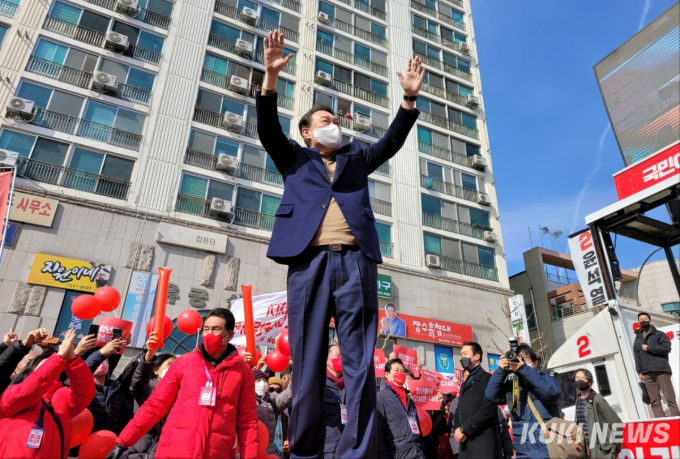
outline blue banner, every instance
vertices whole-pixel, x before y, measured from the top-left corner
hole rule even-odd
[[[436,368],[436,371],[442,374],[449,375],[454,374],[454,368],[453,353],[452,348],[448,347],[439,346],[435,345],[434,348]]]
[[[158,275],[151,275],[150,273],[133,271],[124,307],[122,319],[127,320],[133,323],[131,333],[132,339],[130,347],[137,348],[142,348],[146,340],[146,326],[153,313],[155,301],[156,290],[158,282]]]
[[[65,296],[59,316],[52,336],[58,337],[62,341],[65,334],[69,329],[75,329],[76,333],[77,342],[81,339],[86,336],[90,324],[92,324],[92,319],[88,320],[83,320],[72,315],[71,308],[74,297],[75,298],[82,295],[90,295],[86,293],[73,291],[66,291]]]
[[[491,354],[487,354],[489,371],[492,372],[496,370],[499,366],[499,364],[501,357],[500,355]]]

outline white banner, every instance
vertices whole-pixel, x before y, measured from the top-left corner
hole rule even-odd
[[[530,344],[531,342],[525,305],[523,295],[519,294],[509,298],[508,299],[514,336],[517,336],[520,343],[525,343]]]
[[[589,308],[605,304],[609,299],[607,295],[602,272],[603,267],[598,257],[594,246],[593,235],[589,229],[569,237],[569,245],[572,259],[577,276]]]
[[[253,297],[253,311],[256,345],[268,346],[269,350],[274,348],[275,340],[279,333],[279,328],[287,328],[288,322],[287,295],[285,291],[281,292],[261,295]],[[235,337],[229,342],[238,348],[246,346],[246,340],[244,332],[244,318],[243,299],[236,299],[231,301],[231,311],[235,317]]]

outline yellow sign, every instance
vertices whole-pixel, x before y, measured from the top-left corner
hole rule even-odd
[[[19,192],[14,192],[10,214],[10,220],[19,222],[23,222],[39,226],[50,227],[56,214],[59,201],[58,200],[35,196]]]
[[[112,268],[112,265],[99,264],[78,260],[44,254],[36,254],[33,263],[27,282],[31,284],[36,284],[65,289],[89,292],[94,292],[99,288],[108,284]]]

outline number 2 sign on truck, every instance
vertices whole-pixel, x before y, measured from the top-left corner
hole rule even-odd
[[[622,447],[617,459],[673,459],[680,458],[680,416],[675,418],[659,419],[647,421],[635,421],[624,424],[623,430]]]

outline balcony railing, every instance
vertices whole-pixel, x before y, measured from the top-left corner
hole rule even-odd
[[[17,173],[32,180],[60,185],[64,187],[76,189],[105,196],[121,199],[127,199],[130,187],[130,182],[116,178],[109,177],[69,168],[53,164],[36,161],[25,158],[20,158],[18,162],[18,168]]]
[[[376,8],[369,5],[368,1],[354,0],[354,7],[361,11],[369,14],[377,18],[382,20],[386,20],[386,12],[382,10]]]
[[[201,75],[201,80],[209,84],[224,88],[229,90],[230,80],[232,75],[226,75],[212,71],[208,69],[204,68]],[[294,99],[277,93],[277,106],[290,110],[293,110]],[[247,95],[250,97],[255,97],[255,93],[258,87],[251,85],[248,89]]]
[[[441,12],[439,12],[437,16],[440,20],[461,30],[465,30],[465,25],[462,21],[457,20],[450,16],[448,16]]]
[[[13,18],[14,17],[19,6],[15,4],[3,1],[0,1],[0,16],[4,16],[9,18]]]
[[[236,42],[233,41],[219,35],[211,33],[208,39],[208,45],[233,54],[238,54],[235,48]],[[252,58],[254,61],[264,65],[264,56],[262,51],[254,50]],[[296,71],[296,64],[290,60],[283,71],[292,75],[295,75]]]
[[[167,30],[171,21],[171,18],[144,8],[140,8],[136,11],[120,7],[118,5],[116,0],[84,0],[88,2],[106,9],[120,13],[132,18],[157,27],[162,28]]]
[[[200,107],[196,106],[195,109],[193,120],[198,122],[216,127],[218,127],[237,134],[257,138],[257,127],[255,124],[243,122],[245,123],[242,127],[227,127],[223,122],[224,114]]]
[[[460,51],[460,45],[454,41],[449,40],[442,37],[438,34],[414,25],[412,23],[412,32],[417,35],[427,39],[433,41],[446,47],[456,51]]]
[[[374,212],[383,215],[388,216],[392,215],[391,209],[392,211],[392,204],[389,202],[382,201],[374,198],[370,198],[371,205]]]
[[[463,0],[446,0],[442,2],[444,3],[449,3],[457,6],[461,8],[465,7],[462,1]],[[441,2],[443,1],[442,0],[438,0]]]
[[[455,185],[455,184],[431,177],[421,175],[421,186],[424,188],[433,190],[445,194],[470,201],[474,202],[478,202],[478,191],[472,190]]]
[[[79,118],[47,110],[43,108],[37,108],[29,122],[34,125],[69,134],[75,134],[78,126]]]
[[[451,232],[480,239],[483,239],[483,234],[487,229],[479,226],[461,222],[434,214],[422,212],[423,220],[422,224],[429,227]]]
[[[414,9],[431,17],[436,18],[450,25],[458,28],[465,31],[465,24],[462,22],[457,20],[450,16],[445,15],[445,14],[434,9],[432,9],[421,3],[416,0],[411,0],[411,7]],[[455,0],[453,0],[453,3],[458,4]],[[462,6],[462,2],[458,6]]]
[[[87,120],[81,119],[79,128],[78,135],[96,140],[102,142],[138,151],[142,140],[142,136],[108,126],[103,125]]]
[[[479,239],[483,239],[484,232],[491,229],[475,225],[462,222],[458,222],[458,230],[459,234],[465,235]]]
[[[437,255],[440,259],[441,269],[448,271],[467,275],[488,280],[497,281],[498,279],[497,269],[493,267],[482,265],[476,263],[464,261],[460,259],[447,257],[437,253],[430,252],[426,252],[426,255]]]
[[[386,257],[393,258],[393,243],[385,241],[379,241],[381,255]]]
[[[62,82],[84,88],[88,88],[93,75],[89,73],[74,69],[32,56],[29,59],[26,69],[29,72],[55,79]]]
[[[289,61],[283,69],[283,71],[291,75],[296,75],[296,69],[297,67],[295,62],[293,62],[294,58],[293,60]],[[253,56],[253,60],[258,63],[264,65],[264,56],[263,51],[255,50]]]
[[[474,128],[470,128],[441,116],[435,115],[429,112],[421,111],[419,118],[424,121],[435,125],[472,138],[479,139],[479,131]]]
[[[566,285],[573,284],[579,284],[578,279],[570,278],[566,273],[563,277],[562,275],[545,272],[545,278],[550,281],[555,282]]]
[[[135,102],[146,105],[150,105],[149,104],[151,97],[151,92],[143,89],[125,84],[118,83],[116,90],[116,97],[121,99]]]
[[[153,50],[134,44],[129,44],[128,48],[122,53],[122,55],[153,64],[157,65],[161,62],[162,53]]]
[[[44,29],[79,41],[99,47],[104,46],[105,35],[101,33],[67,22],[61,20],[47,15],[44,25]]]
[[[385,107],[389,107],[389,99],[388,97],[351,84],[334,78],[332,87],[339,92],[362,99],[362,100],[376,104]]]
[[[426,82],[423,82],[421,88],[423,92],[443,98],[462,106],[466,106],[466,99],[462,96],[446,90],[444,88],[438,87]]]
[[[439,60],[414,51],[414,55],[421,58],[423,63],[431,67],[440,70],[444,69],[443,68],[443,63]]]
[[[275,216],[241,208],[234,208],[234,218],[233,222],[234,224],[252,228],[261,229],[268,231],[272,231],[275,223]]]
[[[369,31],[362,29],[358,27],[355,27],[354,34],[358,37],[365,40],[370,41],[386,48],[388,42],[386,37],[383,37],[379,35],[374,34]]]
[[[231,223],[232,217],[228,214],[211,212],[210,208],[211,202],[207,200],[184,195],[179,194],[178,197],[175,208],[176,211],[200,216],[211,219],[228,223]]]
[[[451,150],[421,141],[418,142],[420,152],[433,156],[437,158],[442,159],[459,164],[465,166],[469,166],[470,164],[468,157],[452,152]]]
[[[276,171],[274,171],[246,164],[241,163],[239,167],[238,176],[240,178],[260,183],[264,183],[283,188],[284,184],[281,174]]]
[[[353,119],[341,115],[337,118],[342,128],[350,129],[354,130],[359,133],[366,135],[371,136],[378,138],[382,138],[386,133],[387,129],[382,127],[372,125],[369,129],[365,129],[362,127],[358,127]]]
[[[259,17],[254,22],[248,24],[265,31],[272,32],[277,30],[283,32],[285,39],[298,43],[299,41],[299,33],[263,19]],[[216,1],[214,8],[215,12],[234,19],[241,20],[242,13],[239,9],[218,1]]]
[[[447,64],[443,64],[443,67],[444,71],[462,79],[472,82],[472,74],[451,66]]]
[[[348,63],[356,65],[371,71],[382,76],[387,76],[388,72],[388,68],[385,66],[359,56],[353,55],[352,53],[345,51],[321,41],[317,41],[316,48],[317,51]]]
[[[391,168],[390,164],[386,162],[386,163],[381,164],[375,171],[375,173],[380,174],[380,175],[391,176]]]
[[[415,0],[411,0],[411,7],[416,10],[429,16],[435,18],[437,17],[437,11],[434,9],[432,9],[421,3]]]
[[[300,2],[296,0],[269,0],[275,3],[279,4],[286,8],[296,12],[300,14],[301,8],[301,2]]]
[[[190,165],[199,167],[210,170],[216,170],[217,155],[205,152],[191,148],[187,148],[184,160],[184,163]]]

